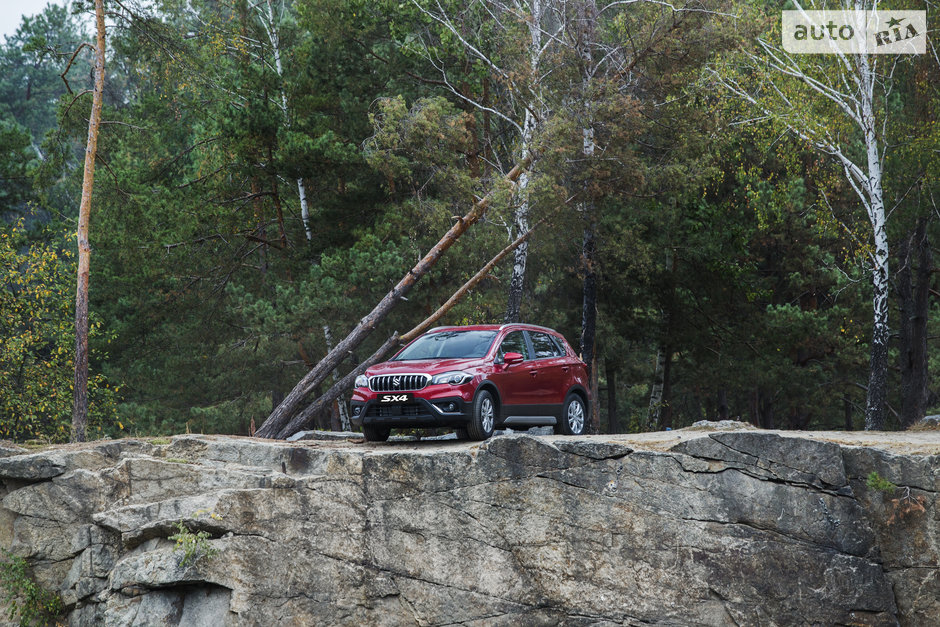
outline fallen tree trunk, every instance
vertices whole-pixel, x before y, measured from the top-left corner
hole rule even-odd
[[[334,384],[327,392],[319,397],[289,421],[274,437],[281,439],[285,439],[303,429],[310,420],[342,394],[346,390],[350,388],[358,376],[364,373],[367,368],[383,360],[386,355],[395,347],[400,345],[400,339],[397,333],[393,333],[375,353]]]
[[[256,437],[275,438],[282,432],[297,412],[309,392],[320,383],[358,346],[391,311],[394,307],[437,262],[444,253],[475,223],[484,215],[491,202],[491,195],[476,201],[468,213],[457,221],[432,249],[420,260],[358,325],[340,342],[307,374],[272,412],[256,433]],[[513,168],[505,178],[508,182],[515,182],[529,166],[533,159],[527,158]]]
[[[335,400],[354,383],[356,377],[364,373],[368,367],[380,362],[394,347],[404,345],[423,333],[441,318],[487,275],[503,258],[526,241],[537,226],[539,222],[502,250],[460,288],[435,312],[407,333],[401,336],[394,334],[371,356],[338,381],[326,392],[294,417],[277,433],[276,438],[285,439],[303,429],[311,419]]]

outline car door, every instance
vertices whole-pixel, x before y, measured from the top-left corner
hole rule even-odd
[[[529,402],[532,387],[531,362],[531,354],[523,330],[509,332],[502,340],[496,354],[496,360],[493,373],[488,377],[496,385],[499,390],[503,416],[525,414],[524,406]],[[503,364],[503,356],[509,352],[514,352],[523,355],[523,362],[514,364]]]
[[[554,413],[555,409],[563,403],[566,391],[567,367],[567,360],[558,345],[548,333],[536,331],[528,331],[533,351],[532,360],[532,366],[536,373],[533,379],[535,384],[532,389],[532,404],[539,405],[549,413]]]

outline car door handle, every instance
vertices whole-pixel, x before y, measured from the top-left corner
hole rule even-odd
[[[566,373],[569,371],[569,366],[562,366],[562,370],[565,374]]]
[[[532,377],[537,376],[538,371],[536,370],[530,370],[529,373]]]

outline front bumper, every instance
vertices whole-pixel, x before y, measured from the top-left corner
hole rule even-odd
[[[353,425],[360,428],[364,425],[405,428],[464,427],[470,418],[471,405],[460,396],[453,396],[429,399],[414,396],[406,403],[379,403],[377,399],[364,400],[351,400],[351,420]]]

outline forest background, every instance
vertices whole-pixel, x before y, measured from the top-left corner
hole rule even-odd
[[[339,368],[345,374],[393,333],[415,327],[515,237],[534,227],[532,236],[447,313],[442,325],[526,321],[559,329],[582,354],[594,374],[598,431],[625,432],[683,427],[703,419],[738,418],[769,429],[905,428],[939,407],[933,346],[940,326],[932,243],[938,237],[938,54],[891,56],[875,64],[874,134],[869,138],[825,91],[807,89],[809,74],[834,89],[848,85],[838,57],[778,58],[781,4],[755,0],[689,2],[561,0],[253,0],[108,0],[105,94],[91,216],[89,438],[182,432],[251,434],[301,379],[479,199],[489,197],[489,208]],[[26,18],[0,51],[0,438],[68,440],[72,413],[77,223],[92,84],[92,2],[80,1]],[[851,162],[863,163],[873,137],[883,182],[885,263],[880,265],[877,225],[843,159],[820,147],[817,137],[832,138]],[[872,302],[880,288],[887,294],[886,368],[873,378],[877,320]],[[872,381],[886,389],[881,423],[870,423]],[[310,426],[341,429],[341,399]],[[520,162],[528,167],[515,183],[505,177]],[[889,8],[922,10],[929,7],[909,1]]]

